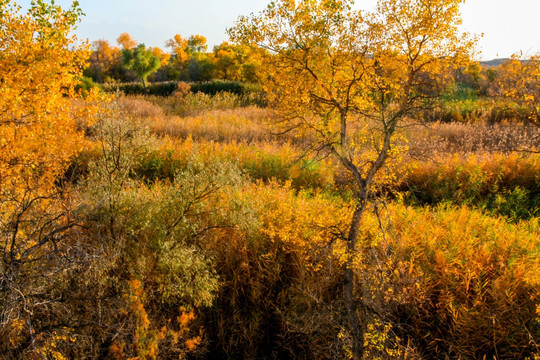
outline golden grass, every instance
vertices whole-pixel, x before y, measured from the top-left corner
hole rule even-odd
[[[421,126],[414,126],[409,131],[409,141],[411,154],[416,156],[436,153],[441,154],[452,154],[457,153],[461,154],[484,153],[503,153],[507,154],[518,151],[540,151],[540,128],[516,123],[500,123],[494,124],[483,122],[478,122],[471,124],[453,122],[455,123],[432,123]]]
[[[269,113],[268,110],[252,107],[247,108],[233,109],[225,109],[209,110],[203,114],[199,115],[182,117],[176,116],[159,117],[150,119],[149,124],[151,130],[157,134],[161,134],[181,138],[188,138],[210,140],[224,142],[264,142],[277,140],[276,136],[271,134],[267,126]]]

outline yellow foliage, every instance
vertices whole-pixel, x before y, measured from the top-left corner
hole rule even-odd
[[[171,49],[175,61],[180,67],[182,69],[186,66],[191,56],[194,56],[201,53],[205,52],[207,47],[206,43],[207,41],[205,37],[200,35],[193,35],[188,38],[183,38],[180,34],[176,34],[172,39],[170,39],[166,42],[166,46]]]
[[[43,291],[34,289],[36,279],[43,276],[43,267],[50,271],[54,266],[47,259],[53,249],[50,243],[72,225],[66,214],[68,206],[60,194],[57,182],[67,169],[70,160],[80,152],[85,144],[83,134],[79,128],[92,122],[96,112],[96,93],[91,93],[85,100],[79,100],[74,88],[78,83],[89,54],[87,43],[80,43],[71,33],[81,14],[76,4],[66,11],[56,4],[38,0],[25,12],[11,1],[0,1],[0,211],[1,235],[0,248],[4,254],[2,262],[4,287],[11,290],[0,292],[0,303],[9,304],[12,308],[2,310],[10,314],[0,326],[0,331],[5,330],[3,326],[19,328],[19,317],[26,318],[33,316],[33,306],[38,306],[28,301],[27,294]],[[58,359],[63,358],[54,341],[42,348],[51,356]]]
[[[2,82],[0,89],[0,113],[2,117],[0,124],[0,197],[5,198],[19,198],[18,192],[24,189],[42,188],[46,192],[65,168],[67,161],[81,150],[82,134],[77,131],[68,95],[74,96],[73,89],[77,82],[89,54],[87,45],[75,46],[76,38],[68,35],[78,18],[78,13],[58,10],[47,22],[49,26],[43,26],[48,10],[42,10],[38,7],[32,7],[27,15],[19,15],[18,8],[8,5],[2,5],[2,26],[0,30],[0,48],[2,52],[0,59],[0,78]]]
[[[165,52],[161,49],[158,47],[152,47],[148,49],[151,50],[153,55],[159,58],[160,59],[161,67],[163,67],[167,65],[171,57],[171,55]]]
[[[513,55],[512,59],[500,65],[498,69],[498,78],[497,82],[500,94],[518,106],[513,109],[518,114],[518,118],[521,118],[534,124],[540,127],[540,54],[535,54],[526,59],[520,60],[518,55]]]
[[[341,202],[322,194],[296,193],[290,187],[290,183],[280,186],[274,183],[265,186],[261,183],[255,183],[245,188],[236,196],[249,202],[250,206],[260,217],[260,233],[268,237],[273,245],[268,256],[281,249],[297,255],[297,260],[311,271],[318,271],[323,265],[327,259],[323,254],[328,249],[334,249],[336,256],[340,256],[342,240],[340,236],[345,224],[349,221],[350,208],[344,206]]]
[[[137,45],[137,40],[134,39],[129,33],[125,32],[124,32],[117,38],[117,42],[122,48],[122,50],[135,48]]]

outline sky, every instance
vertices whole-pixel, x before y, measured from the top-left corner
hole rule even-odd
[[[115,45],[117,37],[124,32],[129,32],[140,43],[165,49],[165,41],[180,33],[183,37],[199,33],[207,38],[210,49],[214,46],[228,39],[226,29],[233,26],[238,16],[258,12],[264,9],[270,0],[91,0],[79,0],[80,6],[85,14],[78,26],[76,33],[80,38],[87,38],[91,41],[105,39]],[[468,0],[462,6],[463,30],[484,35],[479,42],[480,60],[490,60],[496,58],[504,58],[521,51],[525,56],[540,52],[540,0]],[[372,10],[377,0],[356,0],[356,7],[365,10]],[[56,4],[67,7],[71,4],[72,0],[55,0]],[[19,5],[28,5],[31,0],[19,0]]]

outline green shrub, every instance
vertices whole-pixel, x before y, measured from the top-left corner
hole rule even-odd
[[[77,92],[81,92],[82,96],[86,96],[91,89],[95,88],[102,89],[102,87],[94,82],[91,78],[84,76],[80,79],[80,83],[75,86],[75,91]]]
[[[143,95],[170,96],[176,91],[177,87],[177,81],[170,81],[168,82],[161,82],[151,83],[147,84],[146,91],[141,82],[137,82],[127,83],[116,83],[102,84],[104,91],[112,93],[118,92],[122,92],[126,95]]]
[[[267,101],[266,96],[260,85],[254,84],[247,84],[234,81],[212,80],[213,81],[198,83],[189,83],[180,82],[183,89],[182,92],[184,96],[180,96],[180,98],[185,98],[188,91],[194,94],[200,93],[212,97],[222,94],[231,94],[237,101],[237,106],[245,106],[254,105],[263,107],[267,105]],[[149,83],[145,89],[142,84],[138,82],[126,83],[110,83],[102,85],[103,90],[110,93],[120,92],[126,95],[151,95],[163,97],[167,97],[178,93],[178,89],[179,83],[175,81],[159,82]],[[186,85],[189,85],[189,91],[188,89]]]

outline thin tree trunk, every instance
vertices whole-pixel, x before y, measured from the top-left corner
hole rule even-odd
[[[146,93],[147,95],[148,91],[146,84],[145,78],[141,78],[142,80],[142,82],[145,95]]]
[[[356,207],[352,219],[347,240],[347,258],[344,276],[345,280],[344,289],[348,320],[353,342],[352,352],[353,354],[353,360],[361,360],[364,356],[364,332],[363,319],[360,319],[357,312],[358,308],[354,293],[354,288],[355,278],[353,266],[354,255],[356,254],[357,241],[359,234],[361,221],[365,210],[365,197],[360,196],[359,203]]]

